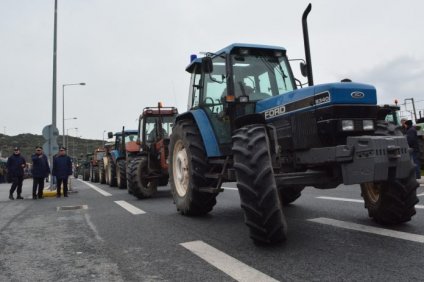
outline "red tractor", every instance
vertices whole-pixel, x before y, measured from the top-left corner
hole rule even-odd
[[[177,108],[173,107],[163,107],[160,102],[157,107],[145,107],[139,119],[138,136],[135,144],[139,146],[127,146],[127,188],[129,193],[140,199],[151,197],[157,190],[157,186],[164,186],[168,184],[169,177],[167,160],[168,156],[168,151],[169,137],[171,133],[173,124],[178,112]]]

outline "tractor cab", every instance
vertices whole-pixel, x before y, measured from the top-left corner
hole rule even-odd
[[[146,149],[157,143],[162,140],[169,140],[172,131],[172,127],[175,118],[179,111],[174,107],[162,107],[159,103],[158,107],[145,107],[139,119],[139,126],[138,135],[137,139],[143,148]]]
[[[185,71],[192,73],[188,104],[188,110],[202,109],[212,124],[214,133],[222,151],[228,151],[231,145],[231,132],[234,128],[236,119],[255,112],[255,105],[257,101],[280,95],[296,89],[295,81],[284,48],[280,47],[246,44],[233,44],[215,53],[208,53],[204,58],[194,58]]]

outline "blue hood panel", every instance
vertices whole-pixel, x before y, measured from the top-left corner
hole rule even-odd
[[[356,104],[377,105],[376,90],[373,86],[364,84],[347,82],[341,83],[333,83],[317,85],[296,90],[256,102],[256,113],[264,113],[266,120],[273,119],[274,117],[293,113],[294,112],[311,110],[326,106],[340,104]]]

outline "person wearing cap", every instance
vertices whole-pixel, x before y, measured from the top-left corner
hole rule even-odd
[[[412,149],[411,157],[415,163],[415,167],[416,179],[420,179],[421,177],[420,164],[420,154],[418,142],[418,137],[417,132],[415,128],[412,124],[412,120],[406,120],[405,123],[407,131],[406,132],[406,136],[409,147]]]
[[[25,159],[20,153],[20,148],[15,146],[13,154],[9,157],[7,161],[7,165],[8,173],[12,181],[12,185],[10,189],[9,198],[10,200],[14,200],[13,194],[17,189],[17,199],[24,199],[21,195],[24,176],[24,168],[26,167],[26,163]]]
[[[400,120],[401,124],[401,129],[400,129],[403,134],[406,135],[407,129],[407,127],[405,123],[407,120],[406,118],[403,118]]]
[[[71,159],[70,157],[66,155],[66,148],[64,147],[60,147],[59,152],[59,153],[53,160],[53,164],[52,175],[56,177],[57,194],[56,197],[61,197],[61,188],[63,182],[63,193],[64,197],[68,197],[68,179],[69,175],[72,175],[72,164]]]
[[[35,154],[32,155],[32,160],[33,164],[32,168],[33,184],[33,199],[43,199],[44,179],[48,176],[50,172],[50,168],[48,162],[47,156],[43,153],[42,147],[38,146],[35,149]],[[37,191],[38,189],[38,193],[37,195]]]

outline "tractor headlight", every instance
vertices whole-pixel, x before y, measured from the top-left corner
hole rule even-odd
[[[342,131],[353,131],[354,129],[354,124],[353,120],[342,120]]]
[[[373,120],[363,120],[363,130],[365,131],[369,131],[374,130],[374,125]]]
[[[247,96],[240,96],[239,98],[239,102],[244,103],[250,102],[249,101],[249,97]]]

